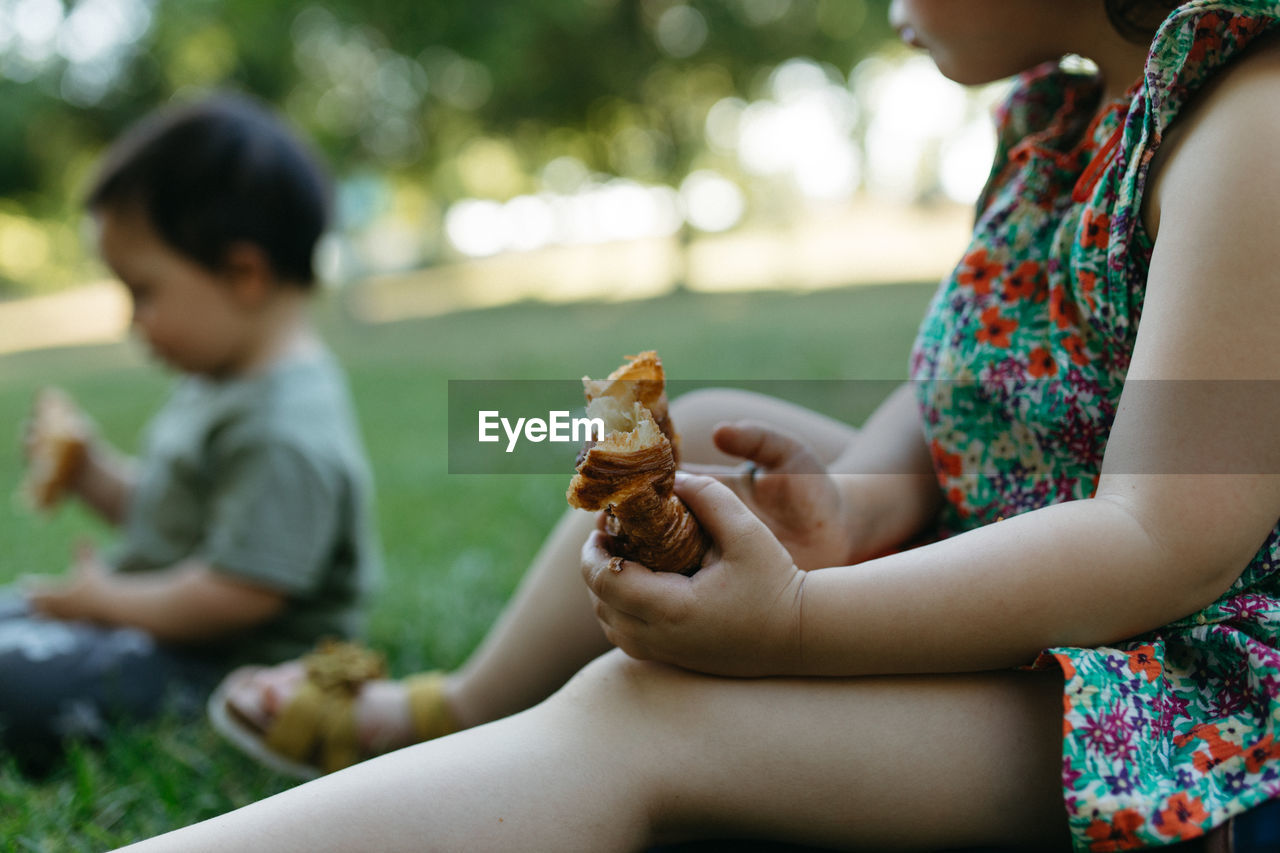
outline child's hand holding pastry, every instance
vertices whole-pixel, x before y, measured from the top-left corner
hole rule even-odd
[[[656,571],[609,553],[610,537],[597,530],[583,549],[583,573],[594,600],[596,613],[609,640],[633,657],[662,662],[717,675],[751,677],[803,671],[799,625],[805,577],[773,534],[727,486],[712,478],[681,473],[676,476],[675,494],[688,506],[713,542],[695,575]]]

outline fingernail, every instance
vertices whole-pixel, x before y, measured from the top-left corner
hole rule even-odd
[[[685,483],[692,475],[681,469],[676,469],[674,477],[676,483]]]

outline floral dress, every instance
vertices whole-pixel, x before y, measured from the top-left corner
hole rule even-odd
[[[1105,104],[1097,77],[1053,64],[1025,73],[998,114],[999,141],[995,167],[980,200],[972,247],[935,297],[910,358],[927,437],[945,498],[944,532],[963,532],[1037,507],[1092,496],[1134,344],[1153,246],[1139,215],[1149,166],[1166,129],[1201,86],[1254,39],[1280,25],[1280,2],[1192,0],[1172,12],[1153,42],[1144,77],[1121,103]],[[1036,666],[1059,666],[1065,675],[1063,785],[1070,826],[1079,848],[1106,851],[1172,843],[1201,835],[1227,818],[1280,794],[1280,523],[1230,590],[1204,611],[1114,647],[1048,649]]]

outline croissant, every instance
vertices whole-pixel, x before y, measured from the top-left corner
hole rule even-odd
[[[59,502],[81,467],[87,454],[87,443],[85,426],[75,406],[66,395],[56,389],[43,389],[37,396],[34,405],[35,434],[30,448],[27,469],[21,490],[28,504],[38,510],[47,511]]]
[[[675,464],[679,464],[679,438],[673,427],[668,410],[668,402],[665,392],[665,378],[662,364],[655,351],[644,351],[634,356],[626,356],[629,361],[613,371],[603,380],[593,380],[583,376],[584,393],[589,406],[595,401],[602,398],[614,398],[625,406],[632,402],[638,402],[642,404],[670,443]]]
[[[584,379],[588,417],[601,417],[607,430],[603,439],[585,447],[567,493],[568,503],[575,508],[607,512],[606,533],[611,537],[613,553],[656,570],[690,574],[697,570],[710,541],[693,515],[673,491],[677,441],[667,409],[662,365],[653,351],[634,356],[605,380]]]

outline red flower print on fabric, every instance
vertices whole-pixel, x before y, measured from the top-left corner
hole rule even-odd
[[[947,452],[936,439],[931,442],[931,450],[936,471],[948,478],[960,477],[962,470],[962,460],[960,455]]]
[[[1078,275],[1078,279],[1081,293],[1083,296],[1086,304],[1090,311],[1096,311],[1096,306],[1095,293],[1097,281],[1097,275],[1093,273],[1081,271]]]
[[[976,340],[983,343],[988,343],[997,348],[1009,348],[1011,344],[1010,334],[1017,326],[1017,320],[1000,316],[998,306],[991,306],[984,310],[981,316],[981,326],[976,333]]]
[[[1217,725],[1205,723],[1195,727],[1188,733],[1174,738],[1175,746],[1182,747],[1194,740],[1200,740],[1208,746],[1208,752],[1196,752],[1193,756],[1193,763],[1197,770],[1204,773],[1227,760],[1243,753],[1243,749],[1236,744],[1224,739]]]
[[[1232,38],[1238,40],[1249,38],[1261,31],[1260,21],[1254,18],[1234,17],[1228,25],[1228,31]]]
[[[1275,742],[1273,735],[1269,734],[1253,746],[1245,750],[1247,771],[1252,774],[1259,773],[1265,765],[1275,759],[1280,759],[1280,745]]]
[[[1154,818],[1154,822],[1160,833],[1168,837],[1176,837],[1182,840],[1194,838],[1203,834],[1202,826],[1209,818],[1209,814],[1204,808],[1202,799],[1190,797],[1186,792],[1179,792],[1168,800],[1164,809],[1160,810]]]
[[[947,499],[954,505],[957,512],[961,517],[968,517],[971,513],[969,509],[964,504],[965,495],[960,489],[954,487],[948,490]]]
[[[1037,347],[1028,354],[1028,373],[1035,378],[1045,378],[1053,376],[1058,372],[1058,366],[1050,352],[1045,347]]]
[[[1004,294],[1007,300],[1013,301],[1029,299],[1036,303],[1043,302],[1046,297],[1045,290],[1040,285],[1041,265],[1033,261],[1027,261],[1020,264],[1004,281]]]
[[[1081,246],[1085,248],[1092,248],[1105,249],[1109,243],[1110,227],[1110,218],[1108,214],[1098,212],[1090,207],[1084,211],[1081,229]]]
[[[1061,344],[1063,348],[1070,356],[1073,363],[1078,366],[1084,367],[1090,365],[1090,358],[1087,352],[1085,352],[1082,339],[1077,335],[1072,334],[1067,336],[1062,339]]]
[[[1145,821],[1140,813],[1132,809],[1123,809],[1116,812],[1111,822],[1095,819],[1085,831],[1086,835],[1091,839],[1090,849],[1099,853],[1132,849],[1143,845],[1136,833]]]
[[[1222,40],[1221,33],[1224,28],[1221,16],[1216,13],[1208,13],[1203,16],[1198,23],[1195,40],[1188,55],[1190,61],[1198,64],[1203,62],[1210,55],[1220,53],[1222,48]]]
[[[1162,665],[1155,657],[1154,647],[1150,645],[1144,645],[1130,652],[1128,664],[1130,671],[1134,673],[1142,673],[1146,676],[1148,683],[1153,681],[1161,674]]]
[[[978,249],[967,254],[962,261],[956,280],[960,285],[972,288],[978,294],[985,295],[990,293],[992,281],[999,276],[1003,268],[1000,264],[988,259],[987,249]]]
[[[1067,292],[1064,288],[1056,287],[1051,290],[1049,310],[1050,319],[1055,323],[1058,329],[1066,329],[1077,325],[1079,314],[1077,306],[1068,297]]]

